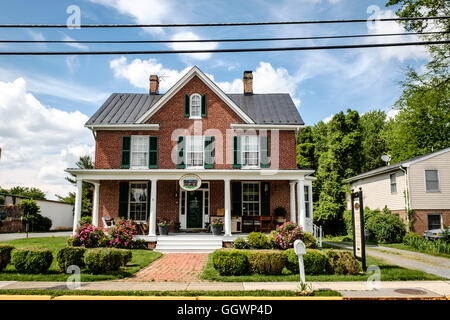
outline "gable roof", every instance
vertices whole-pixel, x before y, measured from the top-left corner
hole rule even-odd
[[[269,94],[255,94],[251,95],[237,94],[226,94],[212,81],[202,72],[196,67],[194,67],[184,76],[165,94],[113,93],[86,123],[85,126],[110,125],[121,125],[142,124],[164,105],[182,86],[196,75],[200,77],[225,103],[240,116],[245,123],[252,124],[305,125],[298,111],[289,94],[285,93]]]
[[[397,170],[401,168],[406,168],[415,163],[426,160],[433,157],[437,156],[450,151],[450,148],[446,148],[441,150],[412,158],[390,165],[378,168],[358,175],[344,180],[344,182],[352,182],[360,180],[366,178],[393,171]]]

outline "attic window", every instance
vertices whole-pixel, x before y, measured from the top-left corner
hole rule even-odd
[[[191,99],[190,104],[190,118],[199,119],[201,118],[201,96],[198,94],[192,94],[190,98]]]

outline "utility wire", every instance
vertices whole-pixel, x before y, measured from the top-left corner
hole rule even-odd
[[[240,26],[255,26],[278,25],[291,25],[298,24],[296,25],[309,24],[324,24],[347,23],[360,23],[374,21],[402,21],[425,20],[430,20],[449,19],[450,16],[435,16],[431,17],[417,17],[391,18],[367,19],[355,19],[333,20],[316,20],[294,21],[282,21],[260,22],[253,22],[209,23],[194,23],[172,24],[88,24],[78,26],[81,28],[162,28],[185,27],[217,27]],[[72,28],[76,27],[75,25],[61,24],[1,24],[0,28]]]
[[[430,45],[445,44],[450,43],[450,40],[443,40],[441,41],[425,41],[415,42],[393,43],[366,44],[350,45],[313,46],[305,47],[285,47],[263,48],[245,48],[223,49],[188,50],[152,50],[130,51],[13,51],[6,51],[0,52],[0,55],[115,55],[119,54],[126,55],[149,54],[184,54],[207,53],[220,53],[243,52],[259,52],[282,51],[295,51],[318,50],[350,49],[365,48],[387,47],[408,46]]]
[[[327,36],[296,37],[266,38],[246,38],[224,39],[214,39],[182,40],[0,40],[0,43],[23,43],[27,44],[32,43],[46,43],[69,44],[75,43],[84,44],[127,44],[150,43],[194,43],[217,42],[251,42],[274,41],[310,40],[325,39],[361,38],[370,37],[404,36],[419,35],[444,34],[450,33],[449,31],[436,31],[430,32],[413,33],[409,32],[401,33],[366,34],[349,35]]]

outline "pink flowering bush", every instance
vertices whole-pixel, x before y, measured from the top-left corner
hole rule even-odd
[[[99,228],[87,223],[82,223],[77,229],[72,241],[72,246],[82,246],[88,248],[93,248],[101,246],[104,246],[104,241],[106,237],[103,231]]]
[[[130,220],[121,220],[111,228],[109,246],[116,248],[132,248],[135,241],[134,241],[133,237],[136,233],[136,227],[135,223]]]
[[[285,250],[293,247],[295,240],[303,240],[304,238],[303,228],[292,222],[286,222],[280,226],[276,227],[275,238],[275,245],[280,248]]]

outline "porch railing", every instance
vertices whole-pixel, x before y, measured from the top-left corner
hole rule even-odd
[[[318,226],[314,224],[313,225],[313,235],[317,242],[320,248],[321,246],[322,248],[322,226]]]

